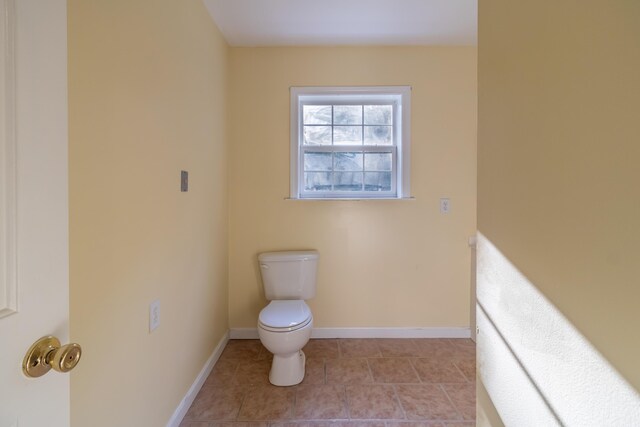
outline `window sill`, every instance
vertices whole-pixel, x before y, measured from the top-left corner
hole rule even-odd
[[[306,202],[325,201],[386,201],[414,201],[417,199],[414,197],[408,197],[398,198],[394,197],[384,198],[332,198],[326,197],[328,198],[284,198],[284,200],[289,201],[302,201]]]

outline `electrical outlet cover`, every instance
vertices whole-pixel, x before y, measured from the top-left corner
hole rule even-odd
[[[441,198],[440,201],[440,213],[443,214],[447,214],[449,213],[451,208],[450,203],[450,199],[448,198]]]

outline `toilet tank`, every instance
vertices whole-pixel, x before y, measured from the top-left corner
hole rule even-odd
[[[282,251],[261,253],[258,257],[265,295],[268,300],[287,300],[298,299],[305,300],[313,298],[316,292],[316,278],[319,255],[317,251]]]

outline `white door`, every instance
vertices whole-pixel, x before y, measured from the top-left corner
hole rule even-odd
[[[40,378],[28,378],[22,374],[22,359],[33,342],[45,335],[54,335],[65,344],[69,341],[68,244],[67,122],[67,79],[66,0],[0,0],[1,25],[0,110],[0,216],[0,427],[70,426],[69,374],[61,374],[52,370]],[[11,56],[11,46],[16,48]]]

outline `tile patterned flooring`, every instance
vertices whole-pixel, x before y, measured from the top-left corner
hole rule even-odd
[[[306,375],[302,383],[291,387],[276,387],[269,384],[268,377],[272,356],[257,340],[230,340],[225,349],[185,417],[180,427],[470,427],[475,425],[475,344],[469,339],[313,339],[303,349],[307,357]]]

